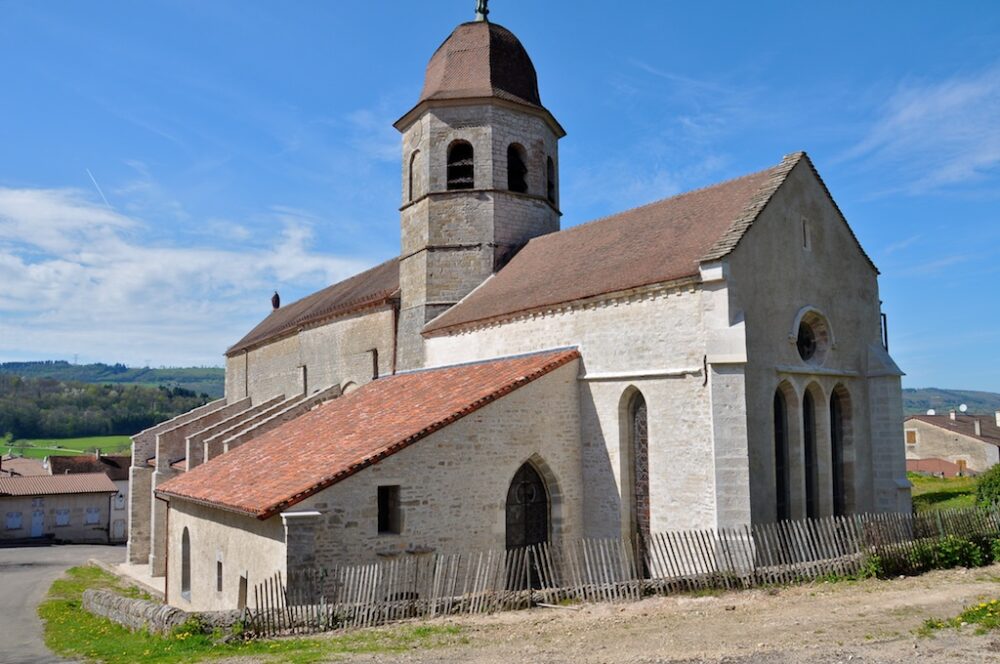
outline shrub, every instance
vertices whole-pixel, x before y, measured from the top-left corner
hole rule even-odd
[[[935,549],[933,545],[921,541],[915,543],[913,550],[907,553],[908,572],[911,574],[920,574],[930,570],[934,567],[935,559]]]
[[[880,555],[872,554],[865,559],[863,564],[857,575],[861,579],[869,578],[886,578],[886,573],[885,564]]]
[[[979,506],[986,508],[1000,506],[1000,465],[996,465],[978,477],[976,496],[976,501]]]
[[[936,567],[945,569],[956,567],[977,567],[983,565],[985,561],[985,557],[980,547],[968,539],[952,535],[949,535],[937,542],[934,547],[935,553]]]
[[[992,540],[991,545],[991,557],[994,562],[1000,562],[1000,538]]]

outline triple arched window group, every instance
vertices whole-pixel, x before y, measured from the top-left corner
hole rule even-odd
[[[456,140],[449,146],[447,156],[447,191],[475,189],[475,154],[472,144],[464,140]],[[507,190],[518,193],[529,193],[529,161],[525,148],[517,143],[511,143],[506,150],[507,168]],[[556,174],[554,161],[550,155],[546,160],[546,196],[550,203],[556,204]],[[412,192],[413,175],[411,163],[410,179]]]
[[[783,520],[800,517],[816,518],[829,515],[842,516],[851,509],[853,490],[853,455],[851,435],[851,406],[849,393],[843,385],[837,385],[827,400],[818,385],[810,385],[799,397],[789,383],[783,383],[776,389],[773,399],[773,453],[775,509],[776,519]]]

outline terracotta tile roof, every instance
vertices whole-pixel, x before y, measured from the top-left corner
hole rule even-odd
[[[778,166],[702,189],[685,193],[611,216],[533,239],[499,272],[456,305],[426,325],[424,332],[435,332],[451,327],[560,304],[594,296],[697,275],[704,256],[723,238],[729,238],[732,250],[739,238],[731,229],[739,223],[743,234],[791,169],[804,154],[796,153],[785,158]]]
[[[914,415],[906,417],[906,421],[917,420],[939,427],[939,428],[995,445],[1000,446],[1000,427],[997,427],[995,415],[970,415],[956,414],[956,419],[952,420],[948,414],[942,415]],[[977,436],[975,432],[975,422],[979,419],[981,435]]]
[[[156,493],[250,514],[264,519],[390,455],[580,356],[576,349],[561,349],[508,358],[404,373],[383,377],[343,396],[327,402],[281,426],[162,485]]]
[[[52,475],[21,477],[0,477],[0,496],[31,496],[65,494],[96,493],[116,493],[117,489],[111,480],[103,473],[91,473],[87,474]]]
[[[225,352],[228,356],[278,338],[294,331],[302,326],[359,309],[383,303],[395,296],[399,289],[399,277],[398,258],[394,258],[373,268],[323,289],[304,298],[275,310],[245,336]]]
[[[41,459],[36,459],[20,457],[4,457],[0,462],[0,475],[7,476],[15,475],[28,476],[47,475],[49,474]]]
[[[495,97],[531,106],[541,107],[535,68],[524,47],[513,33],[498,24],[490,22],[471,22],[459,25],[434,53],[426,69],[425,80],[419,102],[436,99],[459,99]]]
[[[90,473],[104,473],[112,480],[129,480],[129,468],[131,464],[131,456],[102,456],[98,459],[93,455],[83,455],[63,456],[49,456],[49,464],[51,475]]]

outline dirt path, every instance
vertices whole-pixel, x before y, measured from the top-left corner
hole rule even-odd
[[[462,663],[568,663],[574,664],[700,662],[780,664],[854,662],[869,664],[922,662],[929,663],[1000,662],[1000,635],[974,636],[971,629],[938,631],[934,638],[920,638],[913,633],[928,618],[953,618],[966,606],[986,598],[1000,598],[1000,565],[980,569],[939,571],[918,577],[888,581],[844,582],[709,596],[655,598],[628,605],[588,605],[577,610],[540,609],[489,616],[438,620],[432,623],[460,625],[462,643],[442,649],[401,655],[353,656],[339,661],[370,664],[392,662],[415,664]]]

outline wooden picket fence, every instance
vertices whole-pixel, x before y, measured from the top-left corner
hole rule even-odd
[[[968,538],[1000,536],[1000,512],[968,509],[919,514],[870,514],[773,523],[733,529],[666,532],[653,534],[645,544],[616,539],[586,539],[496,552],[409,555],[365,565],[291,571],[286,579],[280,573],[256,585],[246,621],[249,633],[259,636],[312,633],[342,628],[375,626],[410,618],[485,613],[567,603],[636,601],[644,596],[710,589],[737,589],[812,580],[828,576],[857,574],[874,555],[886,569],[899,574],[924,572],[931,543],[952,534]]]

